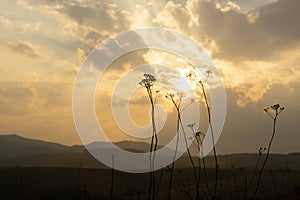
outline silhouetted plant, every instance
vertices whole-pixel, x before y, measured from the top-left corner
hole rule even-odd
[[[114,155],[112,155],[112,169],[111,180],[111,184],[110,199],[113,200],[114,198],[114,194],[113,196],[114,188],[114,179],[115,175],[114,162]]]
[[[156,80],[154,76],[150,74],[145,73],[144,76],[145,77],[139,84],[146,89],[151,105],[151,114],[152,130],[152,134],[149,154],[150,154],[149,158],[150,168],[150,175],[149,194],[148,199],[151,199],[151,193],[152,195],[152,199],[156,198],[155,197],[155,175],[154,170],[155,154],[157,147],[158,142],[158,138],[156,133],[155,116],[155,104],[157,91],[154,97],[153,90],[153,85]],[[153,152],[154,150],[153,155],[152,154],[152,150]],[[154,142],[155,139],[155,144]]]
[[[179,123],[180,116],[179,118],[180,112],[180,108],[181,100],[182,96],[179,96],[179,98],[175,100],[175,94],[173,93],[167,93],[165,97],[172,102],[175,108],[176,108],[177,114],[176,131],[176,143],[175,150],[173,158],[173,160],[170,171],[170,176],[168,190],[168,199],[171,200],[172,187],[172,183],[174,170],[175,162],[178,149],[179,137],[179,133],[180,121]]]
[[[171,171],[169,183],[169,187],[168,198],[171,199],[172,181],[174,171],[175,161],[178,149],[179,138],[180,130],[179,132],[180,126],[183,133],[185,140],[185,142],[189,158],[193,167],[196,183],[196,188],[197,186],[197,175],[196,168],[191,155],[187,141],[187,139],[185,131],[182,123],[181,114],[181,102],[183,95],[183,93],[179,92],[175,95],[174,93],[168,93],[166,94],[166,98],[171,101],[174,106],[176,110],[177,115],[176,132],[177,136],[176,137],[176,141],[175,152],[173,157],[173,161],[171,167]],[[199,190],[197,187],[197,192],[196,196],[198,199],[199,194]]]
[[[208,178],[206,168],[205,160],[203,150],[203,143],[205,135],[204,133],[200,131],[196,132],[194,129],[194,127],[195,123],[192,123],[187,125],[192,131],[194,139],[193,137],[193,143],[197,150],[198,154],[197,158],[198,160],[198,170],[197,185],[198,189],[200,187],[201,179],[201,160],[200,158],[202,157],[203,164],[204,170],[205,181],[208,194],[210,194],[209,186],[208,182]],[[196,140],[196,144],[194,143]]]
[[[217,190],[218,182],[218,162],[216,149],[215,144],[214,132],[212,124],[211,109],[208,99],[206,91],[206,88],[204,84],[204,81],[200,79],[201,80],[197,80],[197,77],[193,76],[191,73],[186,76],[189,78],[197,84],[197,85],[200,89],[203,95],[204,99],[204,104],[205,102],[208,118],[209,128],[210,128],[213,145],[213,152],[215,163],[215,183],[214,188],[213,199],[216,199]],[[212,71],[211,70],[207,70],[206,73],[207,75],[205,80],[206,82],[212,73]]]
[[[195,132],[194,128],[193,128],[195,124],[196,123],[191,123],[193,124],[188,124],[187,127],[189,127],[192,131],[194,139],[193,137],[193,144],[196,140],[196,144],[195,145],[197,150],[198,156],[197,154],[198,166],[197,178],[196,180],[197,188],[199,188],[201,176],[201,165],[200,154],[200,150],[202,142],[201,136],[202,134],[202,132]],[[200,189],[196,190],[199,191],[199,190]]]
[[[197,132],[194,134],[197,140],[200,145],[200,149],[199,153],[201,152],[202,161],[203,165],[204,173],[205,182],[208,194],[211,195],[209,186],[208,179],[206,164],[205,158],[203,150],[203,143],[205,135],[205,134],[201,132]],[[200,183],[200,178],[199,180],[199,185]],[[199,157],[200,159],[200,154]]]
[[[261,160],[262,154],[265,150],[266,152],[266,148],[264,148],[260,147],[258,151],[258,157],[256,162],[254,171],[250,179],[248,186],[246,186],[246,189],[244,195],[244,199],[246,199],[248,194],[248,192],[250,189],[252,185],[254,179],[257,174],[257,169],[258,171],[259,164]]]
[[[278,116],[284,109],[284,107],[282,107],[278,104],[275,104],[271,106],[264,109],[264,110],[272,119],[273,120],[272,135],[269,142],[267,150],[267,153],[263,163],[260,169],[256,186],[252,199],[255,199],[256,196],[259,188],[262,176],[263,171],[269,157],[270,152],[272,143],[276,132],[276,124]]]
[[[177,150],[178,150],[179,136],[179,128],[181,127],[182,132],[184,137],[186,147],[188,155],[192,165],[194,172],[196,188],[196,197],[198,200],[199,196],[199,190],[197,182],[197,169],[194,163],[189,147],[187,140],[186,134],[184,129],[181,117],[181,113],[182,111],[180,107],[181,105],[181,100],[183,96],[183,94],[182,92],[178,92],[176,96],[174,93],[167,93],[166,98],[172,102],[176,110],[177,116],[177,127],[176,125],[177,135],[175,151],[171,168],[171,172],[169,184],[169,200],[171,197],[171,190],[172,180],[175,162]]]

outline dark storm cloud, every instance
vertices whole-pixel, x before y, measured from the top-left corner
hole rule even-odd
[[[299,45],[300,39],[300,13],[298,9],[300,8],[300,0],[278,0],[277,2],[271,3],[264,6],[257,10],[251,12],[256,12],[257,17],[254,22],[250,23],[248,18],[248,14],[243,13],[232,10],[231,11],[223,12],[215,6],[214,1],[196,1],[192,3],[191,9],[194,15],[198,16],[199,29],[204,32],[205,36],[216,43],[218,50],[213,51],[213,57],[225,59],[232,61],[236,60],[262,60],[267,59],[275,55],[281,51],[293,48]]]

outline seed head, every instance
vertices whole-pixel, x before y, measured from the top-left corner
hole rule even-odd
[[[143,81],[139,82],[140,85],[148,89],[150,89],[153,85],[156,80],[154,76],[150,74],[146,74],[145,72],[144,76],[145,78],[141,80]]]

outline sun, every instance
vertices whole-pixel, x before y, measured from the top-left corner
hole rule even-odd
[[[184,92],[187,95],[191,93],[194,93],[196,88],[195,84],[188,79],[187,74],[188,74],[194,71],[194,68],[192,66],[188,66],[184,68],[178,67],[177,68],[179,75],[176,81],[177,87],[180,91]]]

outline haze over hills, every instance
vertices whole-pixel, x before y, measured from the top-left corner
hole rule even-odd
[[[85,150],[85,148],[83,145],[67,146],[61,144],[39,140],[25,138],[15,134],[11,135],[0,135],[0,158],[7,157],[23,156],[34,155],[46,155],[70,153],[79,153]],[[116,142],[115,144],[124,149],[136,152],[146,152],[149,148],[149,144],[146,143],[127,141]],[[95,149],[99,148],[104,149],[111,147],[105,142],[93,142],[93,143],[86,145],[90,148]]]
[[[76,151],[76,149],[71,148],[73,147],[68,147],[60,144],[38,140],[25,138],[14,134],[15,135],[0,135],[0,158],[5,157],[23,156],[28,155],[37,155],[44,154],[42,155],[53,154],[66,153]]]
[[[72,153],[79,153],[87,149],[83,145],[67,146],[61,144],[34,139],[30,139],[26,138],[14,134],[12,135],[0,135],[0,158],[5,157],[23,156],[30,155],[42,155]],[[140,153],[149,151],[150,144],[143,142],[125,141],[115,142],[114,144],[123,149],[129,151],[136,152]],[[110,147],[109,143],[105,142],[94,142],[87,145],[88,148],[95,149],[109,149]],[[162,146],[158,146],[159,149]]]
[[[91,155],[87,151],[84,146],[67,146],[55,143],[32,139],[28,139],[17,135],[0,135],[0,167],[32,166],[51,167],[77,167],[80,165],[87,168],[107,168]],[[220,155],[218,156],[219,162],[221,168],[254,168],[257,160],[258,155],[254,154],[240,153],[242,154]],[[272,154],[266,167],[274,169],[300,169],[300,153],[292,153],[290,154]],[[146,152],[149,148],[149,144],[129,141],[122,141],[115,144],[126,150],[139,153]],[[184,155],[176,161],[176,167],[191,167],[190,162],[187,156]],[[105,142],[97,142],[89,144],[89,148],[96,148],[100,151],[109,151],[108,146]],[[208,156],[206,160],[207,167],[213,167],[214,163],[213,158]]]

